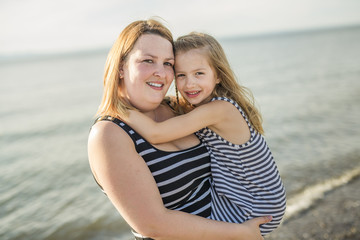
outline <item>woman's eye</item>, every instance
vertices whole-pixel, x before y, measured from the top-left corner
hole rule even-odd
[[[205,73],[201,72],[197,72],[194,74],[198,76],[199,75],[203,75]]]
[[[143,62],[149,63],[153,63],[153,60],[149,59],[146,59],[142,61],[145,61]]]
[[[173,67],[173,64],[170,62],[165,62],[164,65],[168,66]]]

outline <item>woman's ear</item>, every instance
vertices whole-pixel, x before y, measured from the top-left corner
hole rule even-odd
[[[119,76],[121,80],[124,76],[124,72],[122,66],[121,66],[119,70]]]

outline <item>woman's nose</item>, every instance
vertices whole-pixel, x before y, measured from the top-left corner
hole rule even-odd
[[[166,73],[165,65],[164,67],[161,63],[161,65],[158,65],[155,70],[154,75],[159,78],[163,78],[162,79],[166,77],[167,71]]]

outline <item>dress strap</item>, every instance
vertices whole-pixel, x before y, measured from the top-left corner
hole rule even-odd
[[[135,240],[152,240],[154,239],[143,236],[135,231],[136,230],[131,229],[131,231],[133,234],[135,238]]]

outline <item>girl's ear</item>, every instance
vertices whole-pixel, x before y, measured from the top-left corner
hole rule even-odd
[[[216,79],[215,83],[218,84],[220,83],[220,79],[221,80],[217,71],[214,71],[214,76]]]

